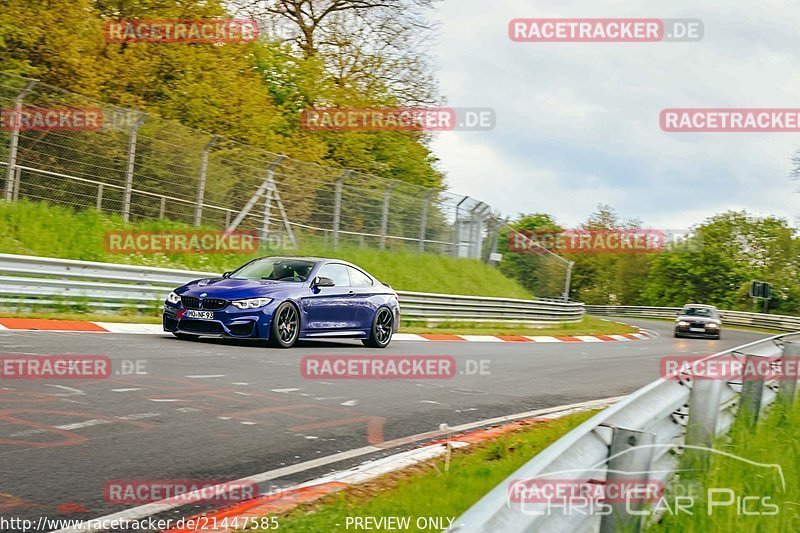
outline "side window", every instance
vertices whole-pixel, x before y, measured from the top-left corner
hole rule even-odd
[[[352,286],[357,287],[365,287],[372,286],[373,284],[372,280],[365,274],[361,271],[352,267],[348,267],[349,272]]]
[[[329,264],[322,267],[319,271],[317,275],[321,277],[326,277],[332,279],[336,286],[350,286],[350,282],[348,274],[348,267],[341,264]]]

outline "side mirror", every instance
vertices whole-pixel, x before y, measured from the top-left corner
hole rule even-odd
[[[311,286],[312,288],[325,287],[331,287],[336,286],[334,282],[331,278],[316,276],[312,282]]]
[[[231,271],[227,271],[222,274],[222,278],[229,278],[232,273]]]

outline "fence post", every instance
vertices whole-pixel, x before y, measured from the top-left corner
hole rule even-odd
[[[201,157],[201,162],[200,171],[197,194],[196,206],[194,222],[194,226],[200,226],[202,218],[202,213],[206,182],[208,158],[210,151],[214,146],[220,137],[214,134],[204,148]]]
[[[98,186],[96,200],[96,208],[98,211],[102,211],[102,206],[104,187],[104,183],[99,183]]]
[[[748,378],[747,371],[748,368],[757,368],[757,361],[763,357],[747,354],[745,361],[745,369],[743,370],[741,395],[740,399],[738,416],[743,418],[749,426],[755,426],[759,417],[762,401],[765,381],[763,377],[758,379]]]
[[[165,217],[166,205],[166,196],[161,196],[160,203],[159,215],[159,219],[164,219]]]
[[[15,169],[14,178],[13,201],[17,201],[19,197],[22,170],[18,165]]]
[[[655,434],[617,427],[613,427],[613,432],[607,467],[606,487],[613,483],[617,483],[621,487],[636,487],[645,485],[651,465],[653,450],[651,446],[655,441]],[[644,506],[645,502],[629,501],[610,503],[611,513],[603,516],[601,520],[600,533],[611,533],[619,531],[638,532],[641,527],[641,515],[627,513],[628,509],[639,510]]]
[[[128,223],[130,216],[130,208],[135,157],[138,131],[146,118],[146,114],[140,114],[132,127],[129,134],[129,142],[126,166],[126,170],[125,185],[123,203],[123,221]]]
[[[339,239],[339,231],[341,212],[342,188],[344,182],[353,171],[351,170],[347,170],[334,182],[335,188],[333,223],[333,233],[332,246],[334,249],[338,247]]]
[[[380,238],[380,248],[384,250],[388,224],[389,206],[391,192],[399,183],[396,179],[389,184],[385,190],[384,195],[383,209],[382,216]]]
[[[783,376],[796,375],[797,361],[797,357],[800,356],[800,342],[785,341],[783,350],[782,365]],[[783,378],[780,383],[778,395],[778,401],[786,407],[791,408],[795,400],[797,385],[796,377],[792,379]],[[793,358],[794,364],[789,363],[786,358]]]
[[[427,216],[430,200],[433,195],[437,192],[434,188],[425,194],[423,198],[423,205],[422,207],[421,218],[419,240],[419,252],[424,252],[426,230],[427,220]]]
[[[19,139],[21,113],[23,100],[33,88],[38,80],[30,80],[18,95],[15,100],[15,109],[13,117],[9,150],[9,158],[6,177],[5,192],[5,199],[10,202],[13,198],[15,173]]]

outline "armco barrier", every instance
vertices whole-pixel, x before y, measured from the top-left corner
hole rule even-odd
[[[726,310],[720,310],[722,317],[723,325],[756,327],[781,331],[800,331],[800,317]],[[618,306],[609,306],[587,305],[586,312],[595,315],[627,316],[632,317],[668,319],[674,319],[681,308],[677,307]]]
[[[557,505],[548,510],[546,503],[518,501],[508,495],[517,482],[573,479],[586,480],[605,485],[635,481],[667,485],[685,453],[708,454],[714,438],[727,432],[738,414],[747,415],[752,424],[754,413],[758,413],[777,399],[791,403],[794,399],[797,381],[745,381],[697,380],[685,379],[660,379],[644,387],[580,425],[534,457],[456,519],[450,531],[461,533],[484,532],[587,532],[640,531],[641,517],[626,512],[625,502],[611,504],[612,511],[604,517],[580,507],[573,512],[562,512]],[[765,357],[797,357],[800,353],[800,333],[780,335],[721,352],[703,360],[726,356],[753,362]],[[751,406],[746,410],[739,410],[740,405]]]
[[[29,306],[82,304],[92,308],[112,310],[123,307],[145,309],[159,306],[170,290],[191,280],[219,276],[218,273],[185,271],[173,269],[6,254],[0,254],[0,306]],[[398,291],[403,319],[433,324],[443,322],[491,323],[496,322],[538,325],[557,322],[579,322],[584,317],[584,307],[581,303],[552,300],[526,300],[438,294]]]

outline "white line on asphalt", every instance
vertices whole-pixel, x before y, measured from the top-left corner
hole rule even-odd
[[[119,389],[111,389],[112,392],[125,392],[136,391],[143,390],[140,388],[121,388]]]
[[[45,386],[53,387],[68,391],[71,394],[52,394],[52,396],[64,396],[83,395],[87,394],[84,391],[70,387],[61,385],[45,384]]]
[[[382,451],[392,447],[445,435],[443,431],[437,430],[382,443],[380,446],[366,446],[272,470],[213,487],[203,487],[203,491],[210,490],[221,494],[241,485],[261,483],[343,461]],[[127,510],[82,522],[78,527],[60,529],[52,533],[82,533],[102,530],[90,526],[117,520],[138,520],[180,507],[180,503],[168,499],[128,509]],[[604,406],[618,401],[624,397],[622,396],[530,411],[451,427],[446,432],[452,434],[477,428],[515,420],[535,417],[567,410]],[[186,501],[202,497],[201,490],[185,494]]]
[[[287,388],[283,389],[272,389],[271,392],[282,393],[286,393],[298,391],[301,390],[298,388]]]
[[[135,420],[160,416],[160,413],[142,413],[138,414],[134,414],[125,416],[117,417],[122,420]]]
[[[185,400],[177,399],[149,399],[150,401],[157,402],[180,402]]]
[[[358,404],[358,400],[356,399],[352,399],[354,400],[350,400],[340,403],[340,405],[345,406],[354,406]]]
[[[214,378],[225,377],[225,375],[218,374],[216,375],[189,375],[185,376],[186,378],[193,379],[203,379]]]
[[[91,419],[86,421],[70,424],[55,426],[53,426],[57,429],[69,431],[76,429],[104,424],[109,423],[107,420]]]

